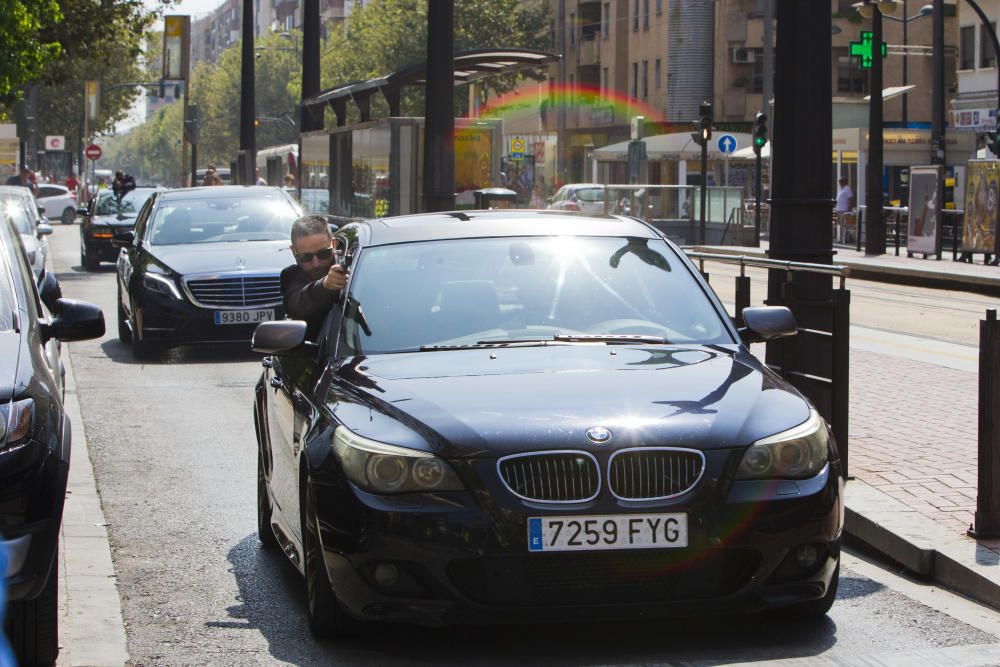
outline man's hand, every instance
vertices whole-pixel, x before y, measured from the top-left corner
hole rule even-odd
[[[349,276],[349,272],[339,264],[334,264],[329,270],[323,281],[323,286],[327,289],[333,291],[340,290],[345,287]]]

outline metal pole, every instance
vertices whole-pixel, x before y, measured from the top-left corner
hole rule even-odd
[[[240,183],[249,184],[254,183],[253,174],[256,161],[255,130],[254,122],[255,114],[255,67],[253,5],[253,0],[243,0],[241,67],[240,126],[239,150],[244,153],[244,173],[240,174]]]
[[[931,164],[945,165],[945,153],[944,146],[945,134],[944,111],[945,92],[944,87],[944,5],[943,0],[933,0],[932,33],[933,66],[932,77],[932,119],[931,142]]]
[[[907,0],[903,0],[903,11],[902,32],[903,50],[902,73],[902,84],[905,88],[908,82],[908,53],[907,49],[908,41],[908,21]],[[901,97],[901,121],[904,128],[908,127],[908,94],[904,93]]]
[[[757,151],[756,158],[755,191],[756,191],[755,202],[755,216],[754,223],[755,234],[754,236],[755,240],[754,247],[760,247],[760,232],[761,222],[760,209],[762,194],[762,177],[761,173],[762,165],[761,151]]]
[[[883,69],[882,46],[883,42],[882,17],[877,5],[873,2],[869,4],[872,10],[872,66],[870,70],[870,83],[869,128],[866,205],[865,236],[865,256],[885,255],[885,225],[882,213],[883,201],[882,179],[883,173]]]
[[[454,0],[429,0],[425,104],[425,142],[423,168],[423,209],[428,212],[452,210],[455,206],[454,117]]]
[[[763,26],[763,37],[762,93],[762,112],[773,118],[770,107],[773,96],[774,77],[773,36],[774,0],[763,0],[764,21]]]
[[[181,167],[180,172],[181,186],[194,186],[194,180],[187,177],[186,173],[188,162],[188,148],[187,131],[189,119],[189,97],[186,80],[183,92],[182,113],[182,133],[181,140],[182,144]]]
[[[701,145],[701,173],[700,196],[700,209],[699,244],[706,244],[706,232],[707,228],[706,219],[707,187],[707,163],[708,141],[703,138]]]
[[[977,3],[973,0],[966,0],[979,17],[990,37],[994,48],[994,57],[1000,59],[1000,41],[995,30],[988,17]],[[1000,107],[1000,61],[998,59],[997,70],[997,91],[998,95],[997,106]]]
[[[320,73],[320,33],[321,25],[319,5],[319,0],[305,0],[303,10],[302,74],[301,100],[305,100],[319,93],[321,84]],[[314,118],[314,114],[303,106],[300,110],[300,125],[302,133],[323,129],[323,123],[322,112],[318,113],[319,118]]]
[[[556,172],[553,182],[561,178],[566,171],[566,142],[567,108],[566,110],[567,97],[566,84],[567,80],[566,47],[566,0],[559,0],[557,22],[557,46],[560,57],[557,67],[557,74],[558,78],[556,96],[555,96],[557,123]],[[568,181],[568,174],[566,178],[561,180]]]
[[[978,481],[977,504],[974,521],[968,532],[972,536],[979,539],[1000,536],[1000,427],[1000,419],[996,419],[1000,412],[1000,322],[994,309],[986,311],[986,319],[980,322],[980,347],[978,425]]]

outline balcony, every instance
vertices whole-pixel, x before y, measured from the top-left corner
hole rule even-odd
[[[601,40],[597,38],[597,32],[589,33],[584,32],[581,38],[577,49],[578,59],[577,63],[579,67],[595,66],[600,63],[600,44]]]

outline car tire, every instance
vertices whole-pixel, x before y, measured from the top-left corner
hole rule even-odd
[[[315,513],[307,483],[303,483],[302,491],[305,495],[302,532],[306,586],[308,624],[312,634],[318,638],[329,639],[344,638],[358,635],[361,630],[361,623],[349,615],[341,606],[335,595],[325,567],[322,550],[319,539]]]
[[[61,216],[61,223],[65,225],[69,225],[73,224],[76,214],[76,210],[68,206],[63,212]]]
[[[271,524],[272,511],[268,497],[267,483],[263,463],[263,451],[258,446],[257,496],[257,512],[258,536],[263,550],[270,551],[277,549],[278,543]]]
[[[142,332],[137,322],[133,318],[131,330],[131,344],[133,357],[138,360],[148,360],[157,357],[164,349],[162,345],[145,340]],[[133,303],[132,313],[134,317],[135,312],[135,308]]]
[[[117,311],[118,338],[123,344],[130,345],[133,339],[132,332],[127,323],[127,317],[122,306],[121,299],[121,292],[119,287],[118,294]]]
[[[87,253],[86,246],[82,244],[81,249],[81,264],[86,271],[94,271],[98,269],[100,264],[99,260],[91,256]]]
[[[9,602],[6,616],[5,630],[18,664],[25,665],[51,665],[55,663],[59,651],[58,638],[58,552],[50,570],[48,580],[37,599]]]

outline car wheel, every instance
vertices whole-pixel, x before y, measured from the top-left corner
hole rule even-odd
[[[145,340],[140,326],[134,318],[135,312],[134,304],[132,309],[133,317],[131,331],[131,341],[133,357],[139,360],[148,360],[156,357],[164,350],[162,345]]]
[[[263,463],[263,452],[258,446],[257,496],[257,510],[258,536],[261,543],[262,549],[270,551],[275,549],[279,546],[271,524],[272,512],[268,495],[267,483]]]
[[[59,651],[58,642],[58,552],[46,583],[40,595],[36,599],[12,602],[8,605],[5,630],[18,663],[22,665],[51,665],[55,663]]]
[[[99,260],[93,257],[87,252],[86,245],[81,245],[81,264],[86,271],[93,271],[98,269],[100,264]]]
[[[61,220],[62,224],[67,225],[73,224],[76,214],[76,210],[71,207],[67,207],[63,212],[61,216]]]
[[[118,339],[123,343],[127,345],[132,343],[132,332],[127,323],[127,316],[124,311],[121,300],[121,291],[119,286],[118,294],[117,309]]]
[[[304,484],[302,491],[305,495],[302,530],[309,628],[314,636],[327,639],[355,636],[360,632],[360,622],[348,615],[337,600],[328,577],[317,530],[315,513],[308,488],[308,484]]]

